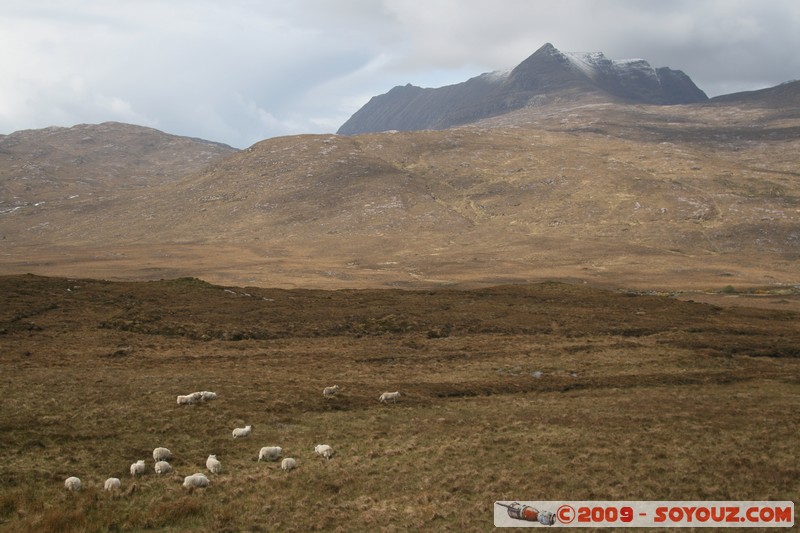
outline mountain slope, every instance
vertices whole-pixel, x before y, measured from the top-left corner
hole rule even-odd
[[[607,101],[660,104],[680,104],[706,101],[707,97],[683,72],[665,68],[654,69],[644,60],[609,60],[601,53],[585,54],[563,53],[548,43],[508,73],[487,73],[462,83],[435,89],[411,86],[396,87],[387,93],[373,98],[342,125],[338,133],[347,135],[392,130],[406,131],[444,128],[470,123],[485,118],[499,115],[530,105],[550,101]]]
[[[785,112],[800,112],[800,81],[791,81],[772,87],[759,90],[742,92],[719,96],[711,99],[709,103],[718,104],[747,104],[762,107],[779,109]]]
[[[80,205],[48,204],[1,214],[3,253],[0,271],[133,278],[198,276],[211,281],[261,285],[334,287],[504,282],[546,278],[576,278],[621,286],[672,287],[797,283],[797,260],[800,256],[800,186],[797,177],[800,123],[773,110],[744,104],[712,104],[700,106],[639,106],[582,102],[516,110],[471,126],[438,131],[368,134],[356,136],[308,135],[268,139],[173,182],[125,190]]]

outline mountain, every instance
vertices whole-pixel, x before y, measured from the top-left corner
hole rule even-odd
[[[528,106],[550,101],[597,101],[660,104],[683,104],[706,101],[707,97],[684,72],[667,68],[653,68],[646,60],[610,60],[601,53],[578,54],[561,52],[549,43],[542,47],[511,71],[483,74],[462,83],[439,88],[422,88],[410,85],[394,88],[387,93],[373,98],[340,127],[338,133],[348,135],[392,130],[407,131],[430,129],[443,129],[499,115]]]
[[[237,152],[234,148],[220,143],[168,134],[152,128],[113,122],[99,124],[82,124],[67,128],[59,127],[19,131],[0,137],[0,214],[12,210],[26,210],[36,203],[66,202],[75,206],[93,195],[111,195],[123,190],[147,188],[159,184],[172,182],[183,176],[200,170],[216,159]]]

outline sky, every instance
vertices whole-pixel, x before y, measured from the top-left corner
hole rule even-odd
[[[611,59],[645,58],[655,67],[668,67],[686,72],[709,96],[768,87],[800,78],[800,0],[413,0],[2,0],[0,7],[0,135],[24,129],[115,121],[151,127],[173,134],[202,138],[244,148],[266,138],[307,133],[332,133],[372,97],[408,83],[424,87],[437,87],[460,82],[482,73],[513,68],[547,42],[566,52],[602,52]]]

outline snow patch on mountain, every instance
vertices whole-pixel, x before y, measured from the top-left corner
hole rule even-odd
[[[500,70],[494,71],[481,74],[480,77],[490,81],[502,81],[508,78],[511,73],[513,69],[509,68],[510,69]]]
[[[618,77],[630,77],[643,75],[660,83],[659,77],[656,70],[646,60],[638,58],[615,60],[608,59],[602,52],[560,52],[569,60],[571,64],[592,80],[596,81],[601,78],[603,74],[612,74]]]

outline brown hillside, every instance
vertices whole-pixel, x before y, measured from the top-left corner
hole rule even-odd
[[[227,145],[191,138],[172,135],[150,128],[120,123],[109,122],[101,124],[83,124],[68,128],[57,127],[20,131],[0,137],[0,216],[12,210],[26,214],[54,209],[79,215],[82,209],[93,210],[103,206],[104,201],[122,191],[144,188],[175,181],[180,177],[201,170],[213,161],[237,151]]]
[[[800,188],[797,178],[800,121],[760,107],[743,105],[629,106],[610,104],[553,104],[529,108],[474,125],[450,130],[353,136],[311,135],[268,139],[216,163],[206,171],[171,183],[120,193],[111,201],[87,205],[78,217],[68,210],[32,209],[3,215],[4,250],[2,273],[28,272],[120,278],[152,278],[191,275],[214,281],[256,285],[332,287],[506,282],[550,278],[573,278],[619,286],[682,288],[798,284],[797,258],[800,251]]]

